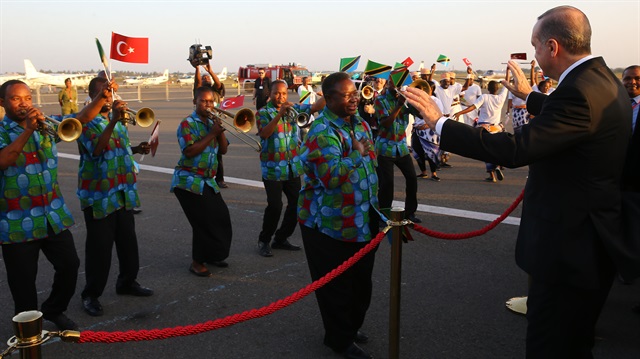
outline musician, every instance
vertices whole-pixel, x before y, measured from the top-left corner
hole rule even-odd
[[[415,117],[415,121],[413,125],[412,147],[415,159],[421,171],[418,178],[430,178],[424,161],[428,162],[431,175],[430,180],[437,182],[441,181],[437,174],[437,169],[440,159],[439,136],[432,130],[428,128],[423,119],[419,117]],[[436,97],[432,95],[435,84],[428,82],[429,87],[423,90],[428,93],[440,109],[442,109],[442,102]]]
[[[267,206],[264,211],[262,228],[258,241],[258,253],[265,258],[273,255],[271,249],[280,249],[294,251],[301,250],[299,246],[291,244],[288,239],[295,230],[296,222],[296,209],[301,183],[302,165],[298,154],[300,140],[295,118],[286,114],[292,109],[299,113],[304,112],[311,115],[324,107],[326,101],[322,97],[312,105],[294,104],[288,103],[288,85],[283,81],[277,80],[272,83],[270,99],[266,106],[259,110],[257,125],[262,147],[260,155],[262,178],[267,196]],[[281,227],[277,229],[283,205],[282,200],[283,192],[287,199],[287,206],[285,210]],[[273,236],[273,244],[270,244]]]
[[[271,82],[270,78],[266,76],[266,72],[264,68],[259,68],[258,70],[259,76],[254,83],[253,102],[258,110],[265,106],[270,95],[271,86]]]
[[[477,99],[478,97],[482,95],[482,91],[481,87],[474,83],[474,78],[473,69],[469,66],[467,69],[467,76],[465,85],[466,89],[462,95],[461,93],[461,101],[464,106],[467,107],[471,106]],[[468,113],[464,114],[464,122],[468,125],[475,126],[478,118],[478,113],[477,109],[476,109]]]
[[[350,258],[377,235],[379,217],[376,211],[378,182],[375,170],[376,160],[369,125],[357,115],[358,91],[347,73],[339,72],[328,76],[321,87],[327,103],[325,108],[313,123],[300,155],[305,174],[305,186],[300,193],[298,204],[298,218],[311,277],[315,281]],[[347,271],[316,291],[316,296],[325,329],[324,344],[348,358],[372,358],[369,354],[356,344],[368,342],[368,337],[360,331],[371,300],[372,286],[371,277],[376,254],[372,251],[362,258]]]
[[[404,98],[398,95],[393,81],[387,81],[385,91],[375,99],[375,108],[379,122],[379,133],[375,143],[375,147],[378,160],[377,174],[380,180],[379,191],[380,207],[384,209],[392,207],[394,188],[394,165],[400,169],[405,179],[405,217],[416,223],[421,223],[421,220],[414,216],[417,209],[417,179],[414,166],[409,151],[406,140],[406,129],[409,123],[409,111],[404,105]]]
[[[210,264],[223,268],[229,265],[224,260],[228,257],[232,238],[232,230],[229,210],[221,195],[218,185],[214,179],[217,169],[217,153],[227,153],[228,142],[220,122],[210,120],[208,110],[214,109],[214,93],[210,87],[201,87],[196,90],[194,102],[195,110],[180,122],[177,131],[178,143],[181,150],[181,156],[175,168],[170,189],[176,196],[192,228],[192,262],[188,270],[198,277],[208,277],[212,274],[204,264]]]
[[[55,271],[51,292],[41,307],[44,319],[51,321],[61,330],[78,330],[78,326],[64,314],[75,291],[79,262],[70,228],[75,224],[71,213],[66,205],[58,184],[58,160],[56,144],[61,138],[38,130],[44,118],[40,110],[33,107],[31,91],[26,84],[18,80],[9,80],[0,87],[0,104],[7,113],[0,123],[0,194],[0,239],[9,288],[13,297],[16,313],[38,309],[36,282],[39,252],[43,252]],[[92,120],[106,101],[111,89],[117,89],[117,85],[106,83],[95,94],[93,101],[78,113],[67,117],[74,117],[84,123]],[[57,125],[52,125],[53,129],[57,131]]]
[[[223,83],[219,79],[211,66],[211,62],[208,61],[205,66],[207,73],[200,75],[200,67],[198,64],[197,59],[194,59],[193,65],[195,69],[194,82],[194,99],[195,97],[195,91],[198,87],[205,86],[210,87],[214,93],[214,97],[215,107],[219,107],[224,100],[225,92],[225,88]],[[220,188],[228,188],[228,186],[224,180],[224,173],[223,158],[221,153],[218,153],[218,167],[215,180]]]
[[[86,284],[81,294],[84,311],[91,316],[103,316],[103,308],[98,298],[102,295],[108,279],[111,263],[112,250],[115,243],[120,272],[116,284],[116,293],[120,295],[151,296],[153,291],[140,285],[137,281],[139,266],[138,247],[133,209],[141,204],[138,195],[133,154],[148,154],[151,146],[145,141],[136,146],[131,146],[126,125],[122,122],[127,104],[123,101],[116,101],[112,106],[112,98],[110,93],[106,102],[94,120],[84,125],[78,143],[80,158],[77,193],[84,216],[87,230],[85,252]],[[89,93],[92,97],[107,80],[99,77],[90,80]]]
[[[496,81],[490,81],[488,85],[489,94],[484,94],[477,98],[473,105],[465,109],[454,114],[454,117],[457,121],[461,115],[465,114],[477,109],[479,114],[477,125],[482,127],[491,133],[504,132],[504,127],[500,121],[501,111],[508,93],[507,89],[503,87]],[[498,180],[503,181],[504,175],[499,167],[495,164],[486,162],[486,170],[489,176],[485,181],[494,183]],[[509,77],[507,74],[507,82]]]

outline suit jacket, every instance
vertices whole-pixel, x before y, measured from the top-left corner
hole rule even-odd
[[[630,252],[636,255],[628,257],[630,261],[635,261],[636,265],[640,267],[640,164],[640,123],[636,117],[636,126],[631,137],[627,151],[622,178],[622,200],[623,222],[625,237],[625,247],[630,249]],[[631,279],[640,276],[640,269],[636,270],[637,271],[621,273],[625,279]]]
[[[600,56],[586,61],[570,71],[554,92],[548,96],[534,92],[527,98],[527,111],[536,116],[516,134],[503,133],[491,134],[481,128],[475,128],[453,121],[446,121],[442,129],[441,148],[468,157],[509,167],[530,166],[525,190],[521,220],[516,247],[516,263],[537,280],[550,283],[569,284],[583,288],[598,289],[607,283],[614,270],[612,259],[620,266],[626,263],[627,254],[622,242],[620,181],[630,130],[631,109],[627,92]]]

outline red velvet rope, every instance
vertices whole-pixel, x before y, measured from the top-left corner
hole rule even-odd
[[[229,326],[252,319],[259,318],[271,314],[300,300],[323,286],[348,269],[379,244],[385,236],[384,232],[380,232],[374,239],[354,255],[339,266],[321,278],[289,296],[258,309],[254,309],[220,319],[192,325],[161,329],[144,330],[120,332],[104,332],[84,331],[80,333],[79,343],[114,343],[121,342],[166,339],[174,337],[193,335]]]
[[[522,200],[524,195],[524,189],[517,198],[505,212],[500,216],[485,227],[478,230],[473,231],[465,233],[445,233],[436,231],[414,224],[413,228],[417,231],[421,233],[431,237],[449,240],[457,240],[470,238],[486,234],[486,233],[494,228],[513,212]]]
[[[192,325],[169,328],[120,332],[104,332],[84,331],[80,333],[79,343],[110,343],[153,340],[192,335],[214,330],[271,314],[298,301],[325,285],[348,269],[379,244],[385,236],[385,232],[380,232],[374,239],[354,255],[339,266],[321,278],[289,296],[258,309],[254,309],[220,319]],[[502,215],[482,229],[466,233],[450,234],[430,230],[415,224],[414,229],[419,232],[432,237],[453,240],[464,239],[482,235],[494,228],[508,216],[519,204],[523,200],[524,190],[520,195]]]

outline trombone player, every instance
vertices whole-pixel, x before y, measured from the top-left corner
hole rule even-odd
[[[49,296],[42,304],[41,309],[44,319],[52,322],[61,330],[78,330],[76,323],[64,314],[75,291],[79,262],[72,234],[68,229],[73,226],[74,221],[61,193],[57,178],[58,160],[56,144],[60,140],[59,131],[41,131],[45,118],[39,109],[33,108],[31,90],[23,81],[9,80],[0,87],[0,104],[7,112],[0,124],[0,194],[0,229],[0,239],[9,288],[15,305],[15,313],[38,309],[36,281],[38,266],[38,255],[41,250],[54,268],[53,284]],[[92,120],[106,101],[112,87],[117,89],[117,84],[106,83],[94,93],[94,100],[78,113],[70,115],[84,123]],[[54,123],[46,125],[56,129],[59,125]]]
[[[86,313],[92,316],[103,316],[103,308],[98,298],[102,295],[108,279],[111,263],[112,250],[115,243],[120,272],[116,284],[116,293],[120,295],[151,296],[153,291],[140,285],[137,281],[139,266],[138,247],[133,209],[140,205],[133,154],[148,154],[151,148],[147,142],[143,142],[136,146],[130,146],[127,128],[123,122],[127,120],[128,110],[124,101],[117,100],[112,106],[112,95],[108,94],[106,101],[96,118],[84,125],[78,143],[80,158],[77,195],[80,201],[87,229],[85,251],[86,284],[81,294],[83,307]],[[89,83],[89,94],[93,97],[95,93],[107,80],[97,76]]]
[[[258,252],[262,257],[272,257],[271,249],[280,249],[294,251],[301,250],[299,246],[291,244],[288,240],[296,228],[297,214],[296,215],[298,195],[301,188],[300,176],[303,172],[302,164],[298,155],[300,141],[299,137],[300,131],[296,125],[298,114],[305,113],[309,116],[325,107],[325,101],[323,96],[312,105],[294,104],[288,102],[288,85],[283,81],[278,80],[271,83],[271,90],[270,99],[265,106],[258,111],[258,134],[261,139],[261,148],[260,159],[262,174],[262,178],[267,196],[267,206],[264,213],[262,228],[258,241]],[[287,205],[281,227],[277,229],[283,205],[282,198],[282,192],[287,198]],[[273,236],[273,245],[270,245]]]
[[[232,238],[232,230],[229,210],[221,195],[218,183],[214,180],[218,166],[217,153],[226,154],[228,144],[223,127],[219,120],[212,120],[209,113],[214,107],[214,94],[211,87],[199,87],[195,92],[194,104],[196,109],[180,122],[177,131],[178,142],[181,152],[181,156],[174,171],[170,191],[175,194],[192,228],[192,262],[188,270],[198,277],[208,277],[212,274],[204,264],[209,264],[219,267],[229,266],[224,260],[228,257]]]

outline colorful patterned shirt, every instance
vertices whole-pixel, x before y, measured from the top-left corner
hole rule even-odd
[[[115,126],[108,142],[102,153],[97,156],[93,156],[94,150],[99,141],[101,135],[109,123],[109,119],[99,114],[95,119],[83,126],[82,134],[77,140],[80,153],[79,175],[77,195],[80,201],[81,209],[92,208],[93,219],[102,219],[119,209],[125,207],[128,211],[140,205],[137,189],[135,166],[126,126],[119,121]]]
[[[375,103],[375,110],[378,117],[379,127],[378,137],[375,142],[376,154],[380,156],[395,158],[406,156],[409,152],[406,141],[406,129],[409,123],[409,111],[403,106],[395,120],[392,122],[391,126],[383,126],[381,122],[382,118],[387,117],[396,105],[397,101],[396,97],[388,92],[388,89],[384,95],[377,97]]]
[[[262,178],[266,180],[271,180],[282,181],[297,177],[303,173],[302,165],[298,154],[299,150],[299,130],[295,122],[291,122],[280,119],[277,124],[276,128],[269,138],[261,139],[262,149],[260,155]],[[258,130],[264,128],[278,113],[278,111],[270,100],[267,105],[262,108],[258,111]],[[310,105],[295,104],[293,107],[297,112],[310,112]]]
[[[57,176],[58,160],[56,144],[59,140],[58,136],[43,135],[37,131],[31,135],[15,163],[4,170],[0,170],[0,243],[6,244],[27,242],[48,237],[47,223],[51,226],[53,231],[57,234],[72,226],[74,222],[70,211],[66,205],[59,187]],[[25,130],[19,124],[5,116],[0,124],[0,149],[4,148],[12,143]],[[62,118],[53,116],[57,121]]]
[[[301,160],[304,166],[305,184],[298,199],[298,220],[301,224],[311,228],[317,228],[320,232],[338,240],[353,242],[365,242],[371,240],[372,236],[368,224],[370,220],[369,212],[371,206],[378,207],[377,193],[378,189],[378,180],[375,169],[377,163],[375,154],[372,149],[365,158],[357,151],[352,151],[351,125],[333,113],[326,107],[312,124],[301,152]],[[370,126],[357,115],[353,120],[355,136],[359,140],[366,138],[372,146]]]
[[[217,160],[218,146],[217,139],[213,139],[203,152],[191,158],[185,156],[184,151],[188,146],[193,144],[203,138],[210,132],[212,125],[209,121],[203,122],[195,112],[181,121],[177,129],[177,137],[181,152],[181,156],[175,168],[171,185],[171,193],[175,187],[198,194],[202,194],[205,184],[213,188],[215,193],[219,193],[219,188],[217,183],[214,179],[217,171],[218,164]]]

